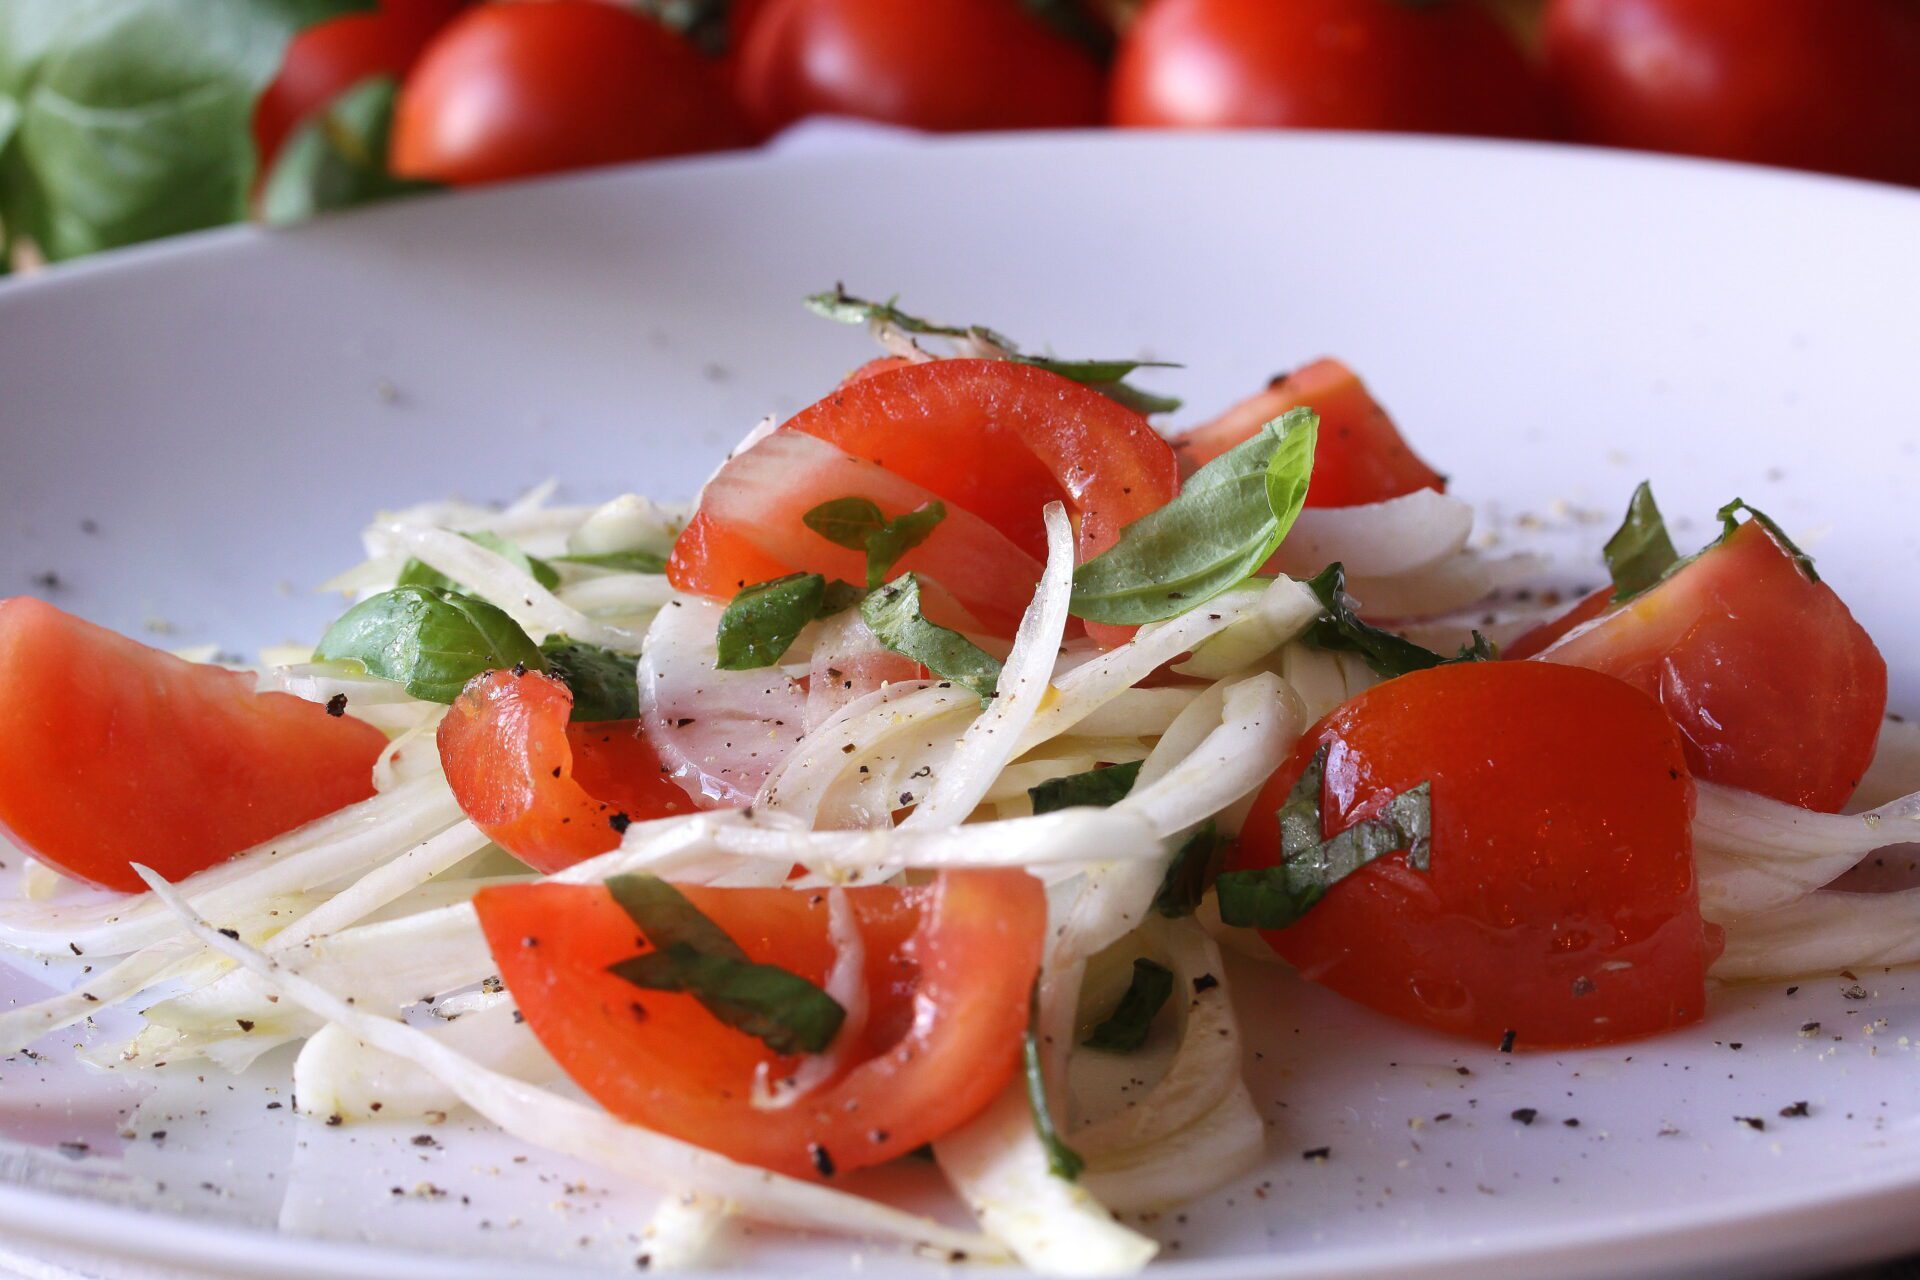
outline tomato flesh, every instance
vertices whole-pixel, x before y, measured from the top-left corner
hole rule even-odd
[[[388,741],[378,729],[288,694],[256,692],[252,677],[213,666],[186,662],[28,597],[0,600],[0,831],[33,856],[73,879],[133,893],[146,888],[131,866],[141,862],[172,882],[373,794],[372,768]]]
[[[1380,502],[1424,489],[1445,491],[1446,479],[1418,457],[1355,373],[1340,361],[1324,357],[1273,381],[1267,389],[1227,410],[1223,415],[1187,433],[1175,442],[1184,468],[1196,469],[1253,436],[1266,423],[1297,407],[1308,406],[1320,416],[1320,424],[1313,473],[1306,502],[1307,507],[1343,507]]]
[[[689,995],[637,989],[607,970],[646,948],[635,925],[603,886],[512,886],[483,889],[474,903],[503,980],[531,1029],[576,1084],[616,1116],[753,1164],[805,1179],[885,1163],[949,1132],[974,1116],[1006,1086],[1016,1068],[1045,929],[1045,894],[1037,881],[1019,871],[959,871],[920,888],[865,887],[846,890],[863,942],[870,1015],[845,1071],[784,1108],[755,1108],[750,1101],[758,1068],[782,1080],[800,1060],[776,1055],[757,1039],[723,1024]],[[751,958],[823,983],[834,961],[825,894],[778,889],[719,889],[683,886],[685,895],[729,934]]]
[[[494,671],[473,678],[443,719],[436,735],[443,768],[461,809],[489,838],[542,873],[550,874],[615,848],[627,822],[693,811],[694,804],[672,780],[635,721],[569,723],[573,695],[563,683],[542,673]]]
[[[1522,1047],[1573,1046],[1617,1041],[1680,1027],[1702,1017],[1710,940],[1699,912],[1691,845],[1693,790],[1679,737],[1657,703],[1626,684],[1595,673],[1531,662],[1449,665],[1389,680],[1337,708],[1312,729],[1260,794],[1233,856],[1237,867],[1271,867],[1279,858],[1278,810],[1321,744],[1329,747],[1322,794],[1323,832],[1328,837],[1377,812],[1392,795],[1431,783],[1431,868],[1423,874],[1392,853],[1341,879],[1297,924],[1262,935],[1307,977],[1392,1017],[1493,1043],[1512,1030]]]
[[[1695,776],[1811,809],[1836,812],[1851,795],[1873,755],[1887,704],[1887,666],[1877,647],[1830,586],[1810,581],[1761,523],[1751,520],[1658,585],[1543,651],[1541,660],[1602,670],[1657,698],[1679,727]]]

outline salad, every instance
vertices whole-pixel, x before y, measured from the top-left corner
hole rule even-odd
[[[1885,661],[1813,562],[1770,517],[1734,497],[1711,543],[1683,556],[1645,483],[1603,551],[1607,584],[1569,603],[1527,592],[1542,564],[1475,546],[1473,516],[1346,365],[1322,358],[1177,436],[1152,424],[1179,404],[1136,385],[1149,362],[1042,357],[984,325],[943,325],[839,290],[808,300],[822,316],[868,328],[884,351],[788,421],[755,426],[686,508],[629,495],[596,507],[555,506],[549,485],[502,509],[442,501],[380,516],[365,532],[367,559],[328,584],[351,601],[312,648],[230,665],[167,654],[22,596],[0,606],[0,829],[28,861],[19,899],[0,902],[0,946],[87,962],[72,991],[0,1011],[0,1053],[13,1053],[118,1004],[140,1013],[132,1038],[93,1036],[80,1052],[104,1071],[198,1062],[233,1072],[292,1042],[298,1113],[324,1125],[402,1120],[465,1105],[517,1138],[661,1188],[648,1264],[702,1265],[728,1217],[891,1244],[950,1261],[1018,1261],[1040,1272],[1129,1273],[1159,1247],[1127,1218],[1181,1205],[1255,1168],[1268,1137],[1241,1073],[1240,1018],[1260,1018],[1281,965],[1385,1016],[1514,1052],[1627,1042],[1709,1020],[1720,984],[1920,960],[1913,894],[1834,887],[1874,850],[1919,837],[1920,735],[1888,712]],[[974,1218],[963,1228],[860,1194],[855,1171],[930,1158]]]

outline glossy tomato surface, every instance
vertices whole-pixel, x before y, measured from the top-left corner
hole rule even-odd
[[[1120,46],[1111,86],[1111,119],[1120,126],[1336,128],[1535,137],[1545,135],[1547,116],[1543,87],[1506,27],[1471,0],[1408,3],[1404,0],[1151,0]]]
[[[1045,929],[1045,897],[1039,882],[1019,871],[960,871],[920,888],[867,887],[845,890],[862,938],[870,1012],[838,1074],[788,1106],[767,1110],[751,1104],[757,1070],[782,1080],[799,1064],[717,1019],[689,995],[635,988],[607,968],[644,950],[644,937],[604,887],[545,885],[485,889],[475,899],[476,909],[505,984],[536,1035],[574,1081],[614,1115],[752,1164],[809,1179],[885,1163],[949,1132],[976,1114],[1006,1086],[1017,1065]],[[687,897],[740,945],[749,958],[824,983],[834,961],[826,894],[782,889],[721,889],[681,886]]]
[[[1811,581],[1761,523],[1751,520],[1658,585],[1543,651],[1541,660],[1602,670],[1656,697],[1679,726],[1695,776],[1812,809],[1834,812],[1850,797],[1873,754],[1887,703],[1887,670],[1875,644],[1830,586]]]
[[[935,131],[956,131],[1087,126],[1098,123],[1103,113],[1103,78],[1092,54],[1036,17],[1021,0],[769,0],[751,25],[738,58],[739,94],[756,126],[768,133],[809,115],[855,117]]]
[[[492,840],[539,871],[549,874],[615,848],[627,823],[691,811],[695,805],[673,781],[634,721],[569,723],[573,695],[561,681],[537,672],[493,671],[474,677],[443,719],[436,734],[443,768],[462,811]]]
[[[392,161],[395,171],[407,177],[468,185],[607,164],[738,147],[748,140],[743,122],[714,70],[683,39],[635,11],[596,0],[552,0],[546,3],[487,3],[461,16],[435,38],[404,85],[396,106]]]
[[[28,597],[0,600],[0,831],[32,855],[70,877],[122,891],[146,888],[130,865],[138,862],[174,881],[373,794],[372,768],[388,739],[372,726],[285,693],[257,693],[251,676],[177,658]]]
[[[1423,781],[1431,785],[1431,869],[1421,873],[1392,853],[1338,882],[1294,926],[1262,935],[1307,977],[1392,1017],[1495,1044],[1511,1030],[1522,1048],[1609,1043],[1683,1026],[1703,1016],[1709,940],[1699,912],[1691,845],[1693,788],[1677,733],[1656,702],[1610,676],[1534,663],[1485,662],[1445,666],[1389,680],[1336,709],[1312,729],[1260,794],[1233,856],[1238,867],[1272,866],[1279,858],[1278,810],[1321,744],[1329,748],[1321,799],[1324,836],[1335,835]]]
[[[1920,111],[1915,108],[1916,85],[1920,85],[1920,7],[1909,0],[1552,0],[1542,33],[1557,102],[1568,131],[1580,140],[1790,166],[1906,183],[1920,183]]]

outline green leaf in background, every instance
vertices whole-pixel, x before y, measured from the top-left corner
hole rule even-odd
[[[1717,511],[1716,516],[1723,524],[1722,542],[1739,528],[1737,514],[1744,509],[1755,523],[1759,523],[1789,556],[1808,581],[1816,584],[1821,581],[1812,558],[1796,545],[1771,517],[1737,497]]]
[[[464,538],[504,558],[531,576],[544,588],[552,591],[559,583],[559,574],[546,562],[530,556],[508,539],[489,531],[461,533]],[[396,580],[395,586],[422,586],[437,590],[466,592],[467,588],[419,560],[411,557],[402,568]]]
[[[1232,840],[1220,834],[1210,818],[1183,845],[1169,865],[1154,901],[1155,910],[1168,918],[1183,918],[1193,914],[1218,875],[1222,856]]]
[[[928,621],[922,613],[919,581],[911,572],[867,596],[861,606],[862,618],[884,646],[924,665],[941,678],[970,689],[986,702],[995,695],[1002,662],[979,648],[960,633]]]
[[[806,625],[820,616],[825,603],[826,581],[821,574],[797,573],[746,587],[729,604],[720,618],[716,639],[718,669],[733,671],[758,669],[776,664]]]
[[[0,6],[0,216],[12,235],[29,237],[49,260],[58,261],[125,244],[242,220],[257,166],[250,123],[258,96],[276,73],[290,37],[315,21],[374,7],[373,0],[5,0]]]
[[[1613,601],[1624,601],[1656,584],[1680,560],[1648,482],[1642,481],[1634,492],[1622,524],[1604,545],[1603,553],[1614,587]]]
[[[1039,1010],[1038,980],[1036,980],[1030,1002],[1030,1016],[1022,1047],[1022,1064],[1025,1087],[1037,1136],[1047,1154],[1050,1174],[1067,1182],[1077,1181],[1085,1166],[1084,1159],[1065,1143],[1051,1113],[1038,1036],[1034,1026]]]
[[[1353,599],[1346,594],[1344,567],[1336,561],[1306,583],[1326,612],[1300,635],[1301,641],[1318,649],[1356,653],[1379,675],[1392,677],[1451,663],[1494,660],[1498,655],[1493,645],[1476,630],[1471,645],[1463,646],[1452,660],[1396,634],[1365,622],[1358,616]]]
[[[661,574],[666,570],[666,557],[654,552],[640,549],[590,554],[570,554],[553,557],[554,563],[563,563],[618,572]]]
[[[1296,408],[1195,472],[1173,501],[1124,527],[1115,546],[1079,566],[1075,573],[1071,612],[1084,619],[1109,624],[1141,624],[1182,614],[1255,574],[1275,552],[1299,515],[1311,476],[1319,418],[1308,408]]]
[[[520,666],[544,671],[546,663],[540,649],[509,616],[491,604],[469,596],[417,586],[394,588],[354,605],[329,628],[315,649],[315,661],[355,662],[371,675],[403,685],[411,696],[450,705],[471,678],[483,672]]]
[[[1174,976],[1171,970],[1151,959],[1139,958],[1134,961],[1132,977],[1128,988],[1110,1016],[1095,1027],[1083,1044],[1086,1048],[1115,1053],[1130,1053],[1139,1049],[1147,1039],[1153,1020],[1172,993]]]
[[[598,646],[554,637],[543,644],[541,650],[549,673],[567,685],[574,697],[570,719],[579,722],[636,720],[639,715],[636,659]]]
[[[1127,796],[1136,781],[1142,762],[1133,761],[1049,780],[1027,790],[1036,815],[1076,806],[1109,807]]]
[[[389,171],[389,143],[397,84],[393,77],[382,75],[363,80],[334,99],[332,103],[297,126],[283,143],[261,192],[260,215],[270,226],[302,222],[321,213],[443,189],[439,184],[396,177]]]

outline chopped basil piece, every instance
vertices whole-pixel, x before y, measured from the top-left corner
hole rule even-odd
[[[546,664],[540,649],[507,614],[485,601],[458,593],[419,586],[400,586],[355,604],[328,629],[314,652],[315,661],[355,662],[371,675],[402,684],[413,697],[451,705],[469,680],[482,672],[518,666],[544,671]]]
[[[1168,868],[1154,902],[1155,909],[1163,916],[1178,918],[1192,915],[1217,875],[1221,857],[1231,840],[1219,833],[1213,821],[1208,819],[1188,840],[1177,853]]]
[[[1655,585],[1680,559],[1671,539],[1648,482],[1642,481],[1634,492],[1622,524],[1604,546],[1603,553],[1614,587],[1613,601],[1624,601]]]
[[[890,521],[872,500],[856,496],[830,500],[809,510],[802,518],[810,529],[837,545],[864,552],[867,558],[867,590],[874,590],[884,583],[899,559],[926,539],[947,514],[943,503],[933,500]]]
[[[726,1025],[758,1038],[777,1054],[820,1053],[829,1046],[846,1018],[842,1006],[810,980],[775,966],[752,962],[736,942],[670,884],[652,875],[632,874],[612,877],[606,883],[615,900],[639,928],[654,950],[611,965],[608,971],[643,989],[686,992]]]
[[[489,531],[461,533],[462,537],[500,556],[531,576],[542,587],[551,590],[559,585],[559,574],[545,561],[530,556],[511,541]],[[465,592],[469,589],[417,559],[409,558],[395,581],[395,586],[420,586],[436,590]]]
[[[294,128],[281,147],[262,187],[259,205],[262,220],[275,226],[296,223],[330,211],[444,189],[441,184],[398,177],[391,172],[388,159],[397,82],[391,75],[375,75],[357,82]]]
[[[1111,1015],[1097,1026],[1083,1043],[1085,1047],[1106,1052],[1127,1053],[1137,1050],[1145,1043],[1154,1019],[1171,994],[1173,986],[1173,972],[1149,958],[1135,959],[1130,985]]]
[[[1431,815],[1430,784],[1425,782],[1391,797],[1378,815],[1361,821],[1324,840],[1320,797],[1329,748],[1323,743],[1280,809],[1281,861],[1274,867],[1224,872],[1216,882],[1221,918],[1228,925],[1280,930],[1298,921],[1334,884],[1378,858],[1404,849],[1409,867],[1425,872],[1430,866]]]
[[[655,552],[639,549],[630,550],[590,554],[571,554],[554,557],[555,562],[573,564],[585,567],[605,569],[612,571],[657,574],[666,570],[666,558]]]
[[[838,579],[833,579],[826,582],[819,616],[823,618],[839,613],[860,603],[868,593],[862,588]]]
[[[573,696],[571,720],[585,722],[632,720],[639,716],[636,662],[634,657],[617,653],[602,647],[554,637],[540,647],[550,673],[568,686]]]
[[[994,696],[1003,663],[972,643],[960,633],[928,621],[922,613],[919,581],[911,572],[867,596],[861,605],[862,618],[884,646],[924,665],[942,678],[970,689],[985,702]]]
[[[1037,815],[1077,806],[1111,807],[1131,791],[1143,762],[1133,761],[1049,780],[1027,790]]]
[[[1173,412],[1183,405],[1182,399],[1146,392],[1129,384],[1123,379],[1140,368],[1181,367],[1167,362],[1138,360],[1106,361],[1069,361],[1043,357],[1015,356],[1014,362],[1040,368],[1086,386],[1143,416]]]
[[[1817,585],[1821,580],[1815,568],[1813,559],[1797,546],[1773,519],[1738,497],[1715,513],[1723,526],[1722,541],[1736,531],[1740,522],[1735,518],[1742,509],[1770,535],[1789,556],[1808,581]]]
[[[1346,594],[1344,566],[1336,561],[1306,583],[1326,612],[1300,635],[1303,643],[1325,650],[1358,653],[1377,674],[1392,677],[1451,663],[1494,660],[1498,651],[1480,632],[1474,630],[1472,644],[1462,647],[1451,660],[1393,633],[1364,622],[1356,613],[1354,600]]]
[[[897,297],[883,303],[862,299],[846,293],[844,286],[836,286],[834,291],[809,296],[805,301],[808,308],[822,317],[846,324],[884,323],[913,334],[957,338],[976,338],[1009,351],[1017,350],[1016,343],[986,326],[951,326],[925,319],[900,310],[895,304]]]
[[[718,669],[725,670],[750,670],[769,666],[779,661],[804,627],[821,615],[827,583],[822,575],[799,573],[746,587],[729,603],[720,620],[716,640]]]
[[[1022,1063],[1026,1090],[1036,1132],[1048,1159],[1049,1170],[1053,1176],[1069,1182],[1077,1181],[1085,1166],[1084,1159],[1066,1144],[1056,1126],[1051,1114],[1037,1033],[1034,1028],[1039,1008],[1038,983],[1037,978],[1030,1001],[1030,1024],[1023,1038]]]
[[[1075,573],[1071,612],[1095,622],[1126,625],[1157,621],[1183,613],[1256,574],[1279,546],[1301,511],[1311,476],[1319,418],[1308,408],[1296,408],[1197,471],[1173,501],[1124,527],[1115,546],[1079,566]]]

